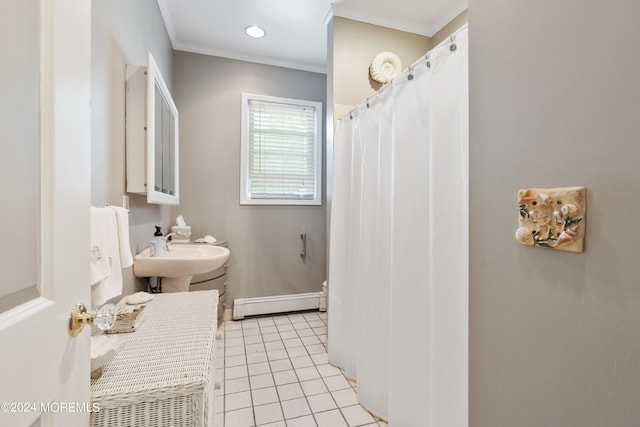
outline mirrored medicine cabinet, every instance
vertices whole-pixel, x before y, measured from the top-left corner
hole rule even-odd
[[[149,52],[147,68],[127,64],[126,101],[126,186],[129,193],[146,195],[148,203],[177,205],[179,201],[179,163],[178,112],[166,84],[154,59]]]

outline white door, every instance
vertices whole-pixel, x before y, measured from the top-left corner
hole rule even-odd
[[[85,328],[78,337],[72,338],[66,330],[71,306],[81,302],[90,306],[89,269],[90,141],[90,0],[0,0],[0,189],[0,222],[3,231],[0,241],[0,426],[18,427],[31,425],[77,427],[89,425],[89,328]]]

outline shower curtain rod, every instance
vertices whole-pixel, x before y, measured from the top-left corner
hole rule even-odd
[[[387,84],[383,86],[371,95],[351,109],[348,113],[344,114],[339,120],[349,116],[350,119],[353,119],[353,113],[362,105],[366,105],[369,109],[371,100],[383,92],[387,87],[391,87],[396,79],[407,71],[411,72],[411,69],[415,68],[421,61],[426,60],[428,64],[430,55],[435,51],[443,48],[448,45],[453,52],[455,49],[455,42],[456,36],[459,32],[468,28],[468,23],[466,23],[454,32],[447,38],[431,49],[423,56],[403,70]],[[413,80],[413,76],[410,74],[409,80]],[[451,49],[453,45],[454,49]]]

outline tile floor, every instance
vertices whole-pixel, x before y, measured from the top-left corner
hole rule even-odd
[[[318,311],[251,318],[240,321],[227,321],[219,328],[224,334],[224,340],[219,340],[216,352],[216,380],[222,384],[222,388],[216,391],[216,420],[219,427],[248,427],[252,426],[277,427],[350,427],[360,426],[373,427],[388,426],[384,421],[377,419],[356,402],[355,386],[338,369],[328,364],[326,345],[327,337],[326,314]]]

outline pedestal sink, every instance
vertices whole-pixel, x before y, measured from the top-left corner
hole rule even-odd
[[[223,266],[230,256],[229,249],[219,246],[191,244],[172,244],[165,257],[152,257],[150,248],[146,248],[134,257],[133,273],[136,277],[162,277],[162,286],[163,292],[171,292],[188,291],[190,282],[193,275],[202,274],[212,271]]]

